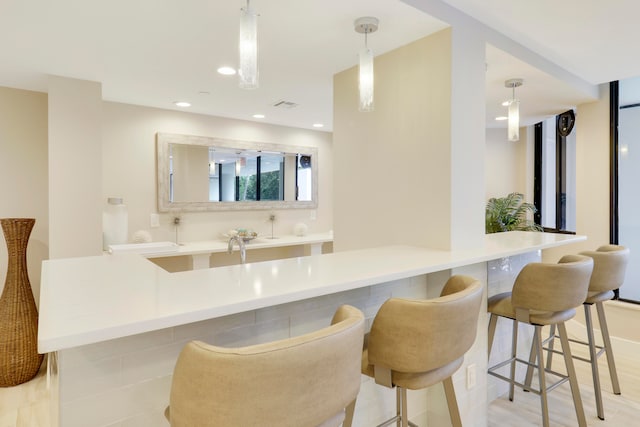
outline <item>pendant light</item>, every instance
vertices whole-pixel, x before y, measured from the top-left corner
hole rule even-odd
[[[241,13],[239,37],[239,87],[245,89],[254,89],[258,88],[258,61],[257,32],[257,15],[250,6],[250,0],[247,0],[246,8],[241,9]]]
[[[515,88],[523,85],[523,79],[516,78],[505,81],[505,87],[512,88],[512,98],[508,102],[508,141],[519,141],[519,100],[515,96]]]
[[[364,112],[374,111],[374,58],[372,50],[368,47],[367,42],[368,34],[377,31],[379,22],[377,18],[373,17],[362,17],[354,21],[355,32],[365,34],[365,45],[359,54],[359,111]]]

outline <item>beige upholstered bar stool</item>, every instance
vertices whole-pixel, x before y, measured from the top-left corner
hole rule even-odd
[[[629,256],[629,249],[619,245],[605,245],[600,247],[595,251],[586,251],[579,254],[590,257],[595,260],[587,297],[583,304],[584,308],[587,337],[587,341],[570,339],[570,341],[588,346],[589,352],[589,358],[574,356],[574,358],[591,364],[596,402],[597,414],[600,419],[604,421],[604,414],[597,359],[605,352],[606,356],[614,394],[621,394],[604,308],[603,302],[612,299],[614,295],[614,290],[620,288],[623,283]],[[603,346],[595,345],[594,332],[591,310],[592,305],[596,306],[598,320],[602,334]],[[547,368],[551,368],[553,352],[562,353],[554,349],[555,329],[552,325],[548,340]]]
[[[562,258],[557,264],[545,263],[531,263],[525,266],[516,278],[512,291],[492,296],[488,301],[488,309],[490,316],[488,339],[489,355],[492,347],[498,316],[513,320],[511,358],[489,368],[488,373],[509,383],[509,401],[514,399],[514,384],[540,396],[543,422],[544,427],[549,427],[547,392],[568,380],[570,384],[579,427],[587,426],[569,345],[565,322],[575,316],[575,308],[581,305],[585,299],[593,266],[593,260],[587,256],[569,255]],[[539,363],[538,370],[539,390],[534,390],[530,384],[517,382],[515,378],[516,362],[528,365],[532,362],[517,358],[518,322],[534,325],[533,345],[536,352],[538,361],[542,361],[542,345],[541,328],[546,325],[557,325],[565,357],[565,362],[568,375],[563,375],[554,371],[546,370],[543,363]],[[559,381],[547,387],[545,372],[560,377]],[[510,365],[509,377],[497,373],[497,369]]]
[[[330,327],[304,335],[274,342],[239,348],[222,348],[195,341],[188,343],[182,351],[175,366],[170,395],[170,404],[165,413],[172,427],[221,427],[279,426],[292,427],[315,426],[328,427],[351,426],[355,402],[361,384],[360,363],[364,333],[364,317],[358,309],[344,305],[336,311]]]
[[[408,422],[406,389],[422,389],[443,381],[449,411],[453,425],[457,427],[462,426],[451,376],[462,364],[464,355],[475,341],[479,313],[483,292],[481,283],[472,277],[457,275],[448,280],[439,298],[428,300],[422,300],[391,298],[382,305],[375,318],[362,355],[362,372],[375,379],[376,383],[391,388],[396,387],[397,407],[397,415],[379,426],[385,426],[394,422],[405,427],[415,424]]]

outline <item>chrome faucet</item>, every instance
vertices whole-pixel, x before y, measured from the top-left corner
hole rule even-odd
[[[239,248],[241,260],[242,265],[246,262],[246,248],[245,243],[243,238],[237,235],[236,235],[229,237],[228,248],[228,253],[231,254],[233,253],[233,247],[234,241],[237,242]]]

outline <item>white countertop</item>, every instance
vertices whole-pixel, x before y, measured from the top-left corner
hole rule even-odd
[[[511,232],[486,235],[484,247],[460,251],[445,251],[407,246],[393,246],[190,271],[169,273],[138,254],[121,254],[43,261],[42,272],[38,340],[38,352],[45,353],[251,310],[353,289],[561,245],[587,239],[583,236],[529,232]]]
[[[119,245],[110,245],[108,253],[121,254],[126,252],[139,254],[147,258],[159,258],[186,255],[205,255],[214,253],[227,252],[229,241],[223,237],[216,240],[203,240],[195,242],[176,243],[170,242],[136,243],[130,243]],[[247,250],[257,249],[274,248],[286,246],[311,245],[317,245],[329,242],[333,242],[333,232],[322,233],[308,234],[303,236],[285,235],[272,237],[266,236],[261,236],[244,243]],[[237,245],[234,244],[234,250],[237,250]]]
[[[306,245],[317,244],[334,241],[332,233],[326,232],[300,236],[288,235],[278,236],[272,239],[267,236],[260,236],[251,241],[247,242],[245,246],[246,250],[281,247],[285,246]],[[228,248],[228,241],[221,239],[215,240],[189,242],[178,245],[177,249],[172,252],[154,253],[144,254],[148,258],[152,258],[174,256],[203,254],[227,252]],[[237,251],[237,244],[233,249]]]

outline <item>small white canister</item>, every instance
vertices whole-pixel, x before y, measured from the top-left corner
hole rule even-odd
[[[111,197],[106,201],[108,202],[103,212],[103,250],[109,250],[109,245],[122,244],[127,243],[128,237],[128,213],[126,205],[123,204],[123,198]]]

